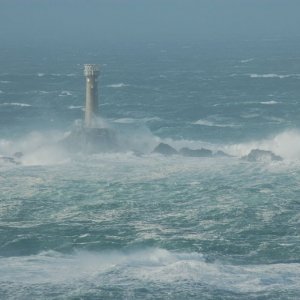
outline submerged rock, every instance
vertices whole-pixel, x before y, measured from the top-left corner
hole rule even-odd
[[[151,152],[154,153],[158,153],[169,156],[170,155],[178,154],[177,150],[172,147],[169,145],[164,143],[160,143],[159,145],[155,147],[155,149]]]
[[[18,165],[21,163],[18,161],[16,161],[14,157],[4,156],[0,156],[0,162],[12,164]]]
[[[185,147],[181,149],[180,149],[179,153],[184,156],[193,157],[211,157],[213,156],[213,152],[211,150],[203,148],[194,150],[193,150],[189,148]]]
[[[23,157],[23,153],[21,152],[16,152],[12,155],[16,158],[19,159],[22,157]]]
[[[81,128],[73,131],[65,138],[61,140],[59,144],[69,151],[72,152],[98,153],[103,152],[115,152],[119,149],[115,133],[114,131],[108,128]]]
[[[271,151],[257,149],[253,149],[247,156],[242,157],[242,159],[252,162],[273,161],[282,161],[283,159],[282,157],[275,154]]]

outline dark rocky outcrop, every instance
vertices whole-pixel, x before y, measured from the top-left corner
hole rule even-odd
[[[176,154],[178,154],[177,150],[172,147],[169,145],[164,143],[160,143],[159,145],[155,147],[155,149],[151,152],[154,153],[158,153],[168,156]]]
[[[203,148],[194,150],[193,150],[189,148],[185,147],[181,149],[180,149],[179,153],[184,156],[193,157],[211,157],[213,156],[213,152],[211,150]]]
[[[257,149],[253,149],[247,156],[242,157],[242,159],[252,162],[257,162],[274,161],[282,161],[283,159],[282,157],[275,154],[271,151]]]
[[[15,159],[15,158],[7,156],[0,156],[0,162],[12,164],[18,165],[21,163]]]

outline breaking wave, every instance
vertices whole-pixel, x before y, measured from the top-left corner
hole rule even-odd
[[[239,61],[244,64],[245,63],[246,63],[250,62],[254,60],[254,58],[250,58],[248,59],[244,59]]]
[[[72,93],[69,91],[65,91],[67,90],[63,91],[58,95],[61,97],[68,96],[72,96]]]
[[[31,107],[32,105],[25,103],[21,103],[14,102],[10,103],[4,103],[0,104],[0,106],[14,106],[27,107]]]
[[[280,74],[275,74],[272,73],[268,74],[249,74],[250,78],[276,78],[283,79],[287,78],[294,77],[298,78],[300,75],[300,74],[288,74],[284,75]]]
[[[108,85],[106,86],[112,88],[117,88],[128,87],[129,85],[130,84],[120,83],[117,83]]]
[[[207,262],[204,256],[200,253],[173,252],[159,248],[149,248],[140,250],[96,252],[78,251],[71,255],[66,255],[53,251],[43,252],[37,255],[31,256],[0,258],[1,266],[0,281],[20,284],[38,285],[43,284],[59,284],[70,285],[85,283],[94,283],[101,287],[105,278],[105,285],[125,284],[130,286],[139,282],[144,284],[155,283],[175,284],[179,282],[187,284],[191,283],[201,285],[210,286],[216,289],[239,293],[252,292],[262,292],[288,288],[296,290],[300,289],[300,263],[257,265],[246,265],[242,266],[227,264],[220,261],[214,262]]]
[[[266,105],[272,105],[280,103],[279,102],[272,100],[270,101],[263,101],[259,103]]]
[[[238,125],[232,124],[223,124],[217,123],[203,119],[199,119],[201,120],[198,120],[192,123],[195,125],[198,125],[212,127],[238,127]]]
[[[72,105],[67,107],[70,109],[82,109],[85,107],[81,106],[76,106]]]
[[[245,143],[224,146],[224,150],[229,152],[231,154],[240,157],[246,155],[253,149],[260,149],[264,150],[271,151],[276,154],[281,156],[286,159],[293,160],[300,160],[300,130],[289,130],[278,134],[272,137],[260,140],[253,141]]]

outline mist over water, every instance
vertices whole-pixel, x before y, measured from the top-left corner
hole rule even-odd
[[[300,43],[288,40],[259,41],[259,44],[241,40],[232,48],[220,41],[217,48],[215,42],[202,43],[179,41],[175,43],[149,42],[122,49],[100,45],[87,51],[58,46],[50,52],[43,48],[28,47],[17,53],[7,51],[6,58],[1,57],[0,91],[0,298],[7,299],[279,299],[298,299],[300,292],[299,227],[300,138],[299,123],[300,67],[299,63]],[[87,154],[81,151],[68,151],[58,143],[83,122],[85,89],[82,67],[86,63],[100,63],[99,95],[100,111],[99,126],[114,130],[120,146],[117,152]],[[161,142],[169,144],[177,150],[184,148],[223,151],[230,156],[207,157],[164,156],[151,151]],[[254,149],[270,151],[284,159],[279,161],[266,160],[252,161],[242,159]],[[12,157],[17,152],[23,153],[14,163],[2,157]]]

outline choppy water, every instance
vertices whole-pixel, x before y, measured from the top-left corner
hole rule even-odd
[[[299,299],[300,295],[300,118],[300,43],[285,41],[262,41],[256,45],[249,41],[230,45],[195,44],[160,45],[152,44],[124,49],[99,47],[89,52],[79,49],[35,49],[29,46],[21,51],[2,48],[0,83],[0,155],[11,155],[19,150],[24,153],[20,166],[2,161],[0,167],[0,299]],[[56,142],[66,135],[83,114],[84,84],[82,63],[102,63],[100,86],[100,107],[103,124],[118,130],[123,139],[124,149],[134,148],[146,154],[139,156],[130,151],[92,155],[67,153],[56,146]],[[193,149],[204,147],[229,153],[233,157],[193,158],[177,156],[167,157],[150,153],[160,141],[168,143],[177,149],[187,146]],[[283,161],[248,162],[240,158],[256,148],[270,150],[283,157]]]

